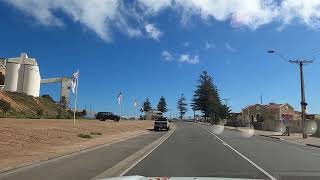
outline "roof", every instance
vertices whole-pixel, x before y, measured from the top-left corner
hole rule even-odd
[[[265,106],[268,106],[266,107],[273,108],[274,109],[279,108],[283,105],[285,104],[270,104]]]
[[[250,107],[259,106],[257,105],[262,106],[263,106],[267,108],[276,109],[280,108],[285,105],[289,105],[286,103],[282,104],[270,103],[266,105],[260,104],[249,105],[242,109],[252,108]]]

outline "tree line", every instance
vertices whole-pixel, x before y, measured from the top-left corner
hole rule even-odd
[[[219,94],[219,91],[217,87],[214,83],[213,77],[208,74],[207,71],[203,71],[200,75],[190,104],[191,108],[194,112],[199,111],[201,112],[203,117],[206,122],[217,122],[221,119],[225,119],[230,117],[231,111],[230,107],[226,107],[226,105],[222,104]],[[176,107],[179,113],[179,118],[183,120],[183,116],[187,113],[188,109],[188,105],[185,95],[181,94],[177,102],[177,106]],[[157,106],[157,110],[158,110],[164,113],[168,111],[166,101],[162,95]],[[151,103],[147,97],[142,106],[141,112],[146,112],[152,110]]]
[[[168,111],[167,106],[167,104],[165,99],[162,95],[160,98],[157,106],[157,110],[162,112],[163,113],[167,112]],[[143,112],[147,112],[152,110],[153,109],[150,100],[149,102],[149,98],[146,98],[146,99],[143,103],[140,111]]]

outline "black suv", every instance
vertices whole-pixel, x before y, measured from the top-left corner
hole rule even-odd
[[[96,115],[96,119],[99,119],[100,121],[104,121],[108,119],[116,121],[119,121],[120,120],[120,116],[115,115],[111,112],[98,112]]]

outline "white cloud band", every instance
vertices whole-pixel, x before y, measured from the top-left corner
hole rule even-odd
[[[218,21],[230,21],[231,27],[248,27],[251,29],[255,29],[265,24],[276,22],[282,26],[290,24],[294,21],[305,25],[309,27],[319,29],[320,27],[320,0],[218,0],[135,0],[128,4],[123,0],[28,0],[3,0],[36,20],[41,24],[46,25],[63,26],[64,22],[62,14],[70,18],[75,22],[80,24],[96,33],[102,39],[108,41],[112,40],[112,28],[117,28],[130,37],[137,37],[145,35],[157,40],[161,37],[162,32],[152,24],[145,20],[152,16],[156,16],[162,11],[169,8],[181,15],[181,22],[185,23],[189,21],[191,16],[198,16],[205,21],[215,20]]]

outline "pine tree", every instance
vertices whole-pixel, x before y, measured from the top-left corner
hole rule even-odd
[[[157,106],[158,111],[162,111],[160,112],[164,113],[168,111],[166,101],[164,97],[162,95]]]
[[[147,112],[153,109],[152,108],[152,107],[150,102],[148,98],[146,98],[145,102],[143,104],[141,111],[143,112]]]
[[[186,105],[187,107],[186,99],[182,93],[181,96],[178,101],[177,105],[177,109],[178,109],[180,115],[180,119],[182,119],[184,114],[186,113],[187,109]]]
[[[221,114],[221,103],[217,88],[216,87],[213,82],[213,78],[205,71],[203,71],[200,76],[198,83],[197,88],[194,93],[191,106],[194,110],[198,110],[202,112],[204,114],[205,120],[206,122],[208,117],[209,117],[213,120],[218,120]]]
[[[220,113],[219,117],[222,119],[230,119],[231,117],[231,113],[232,111],[230,106],[227,107],[226,105],[221,105],[220,109]]]

